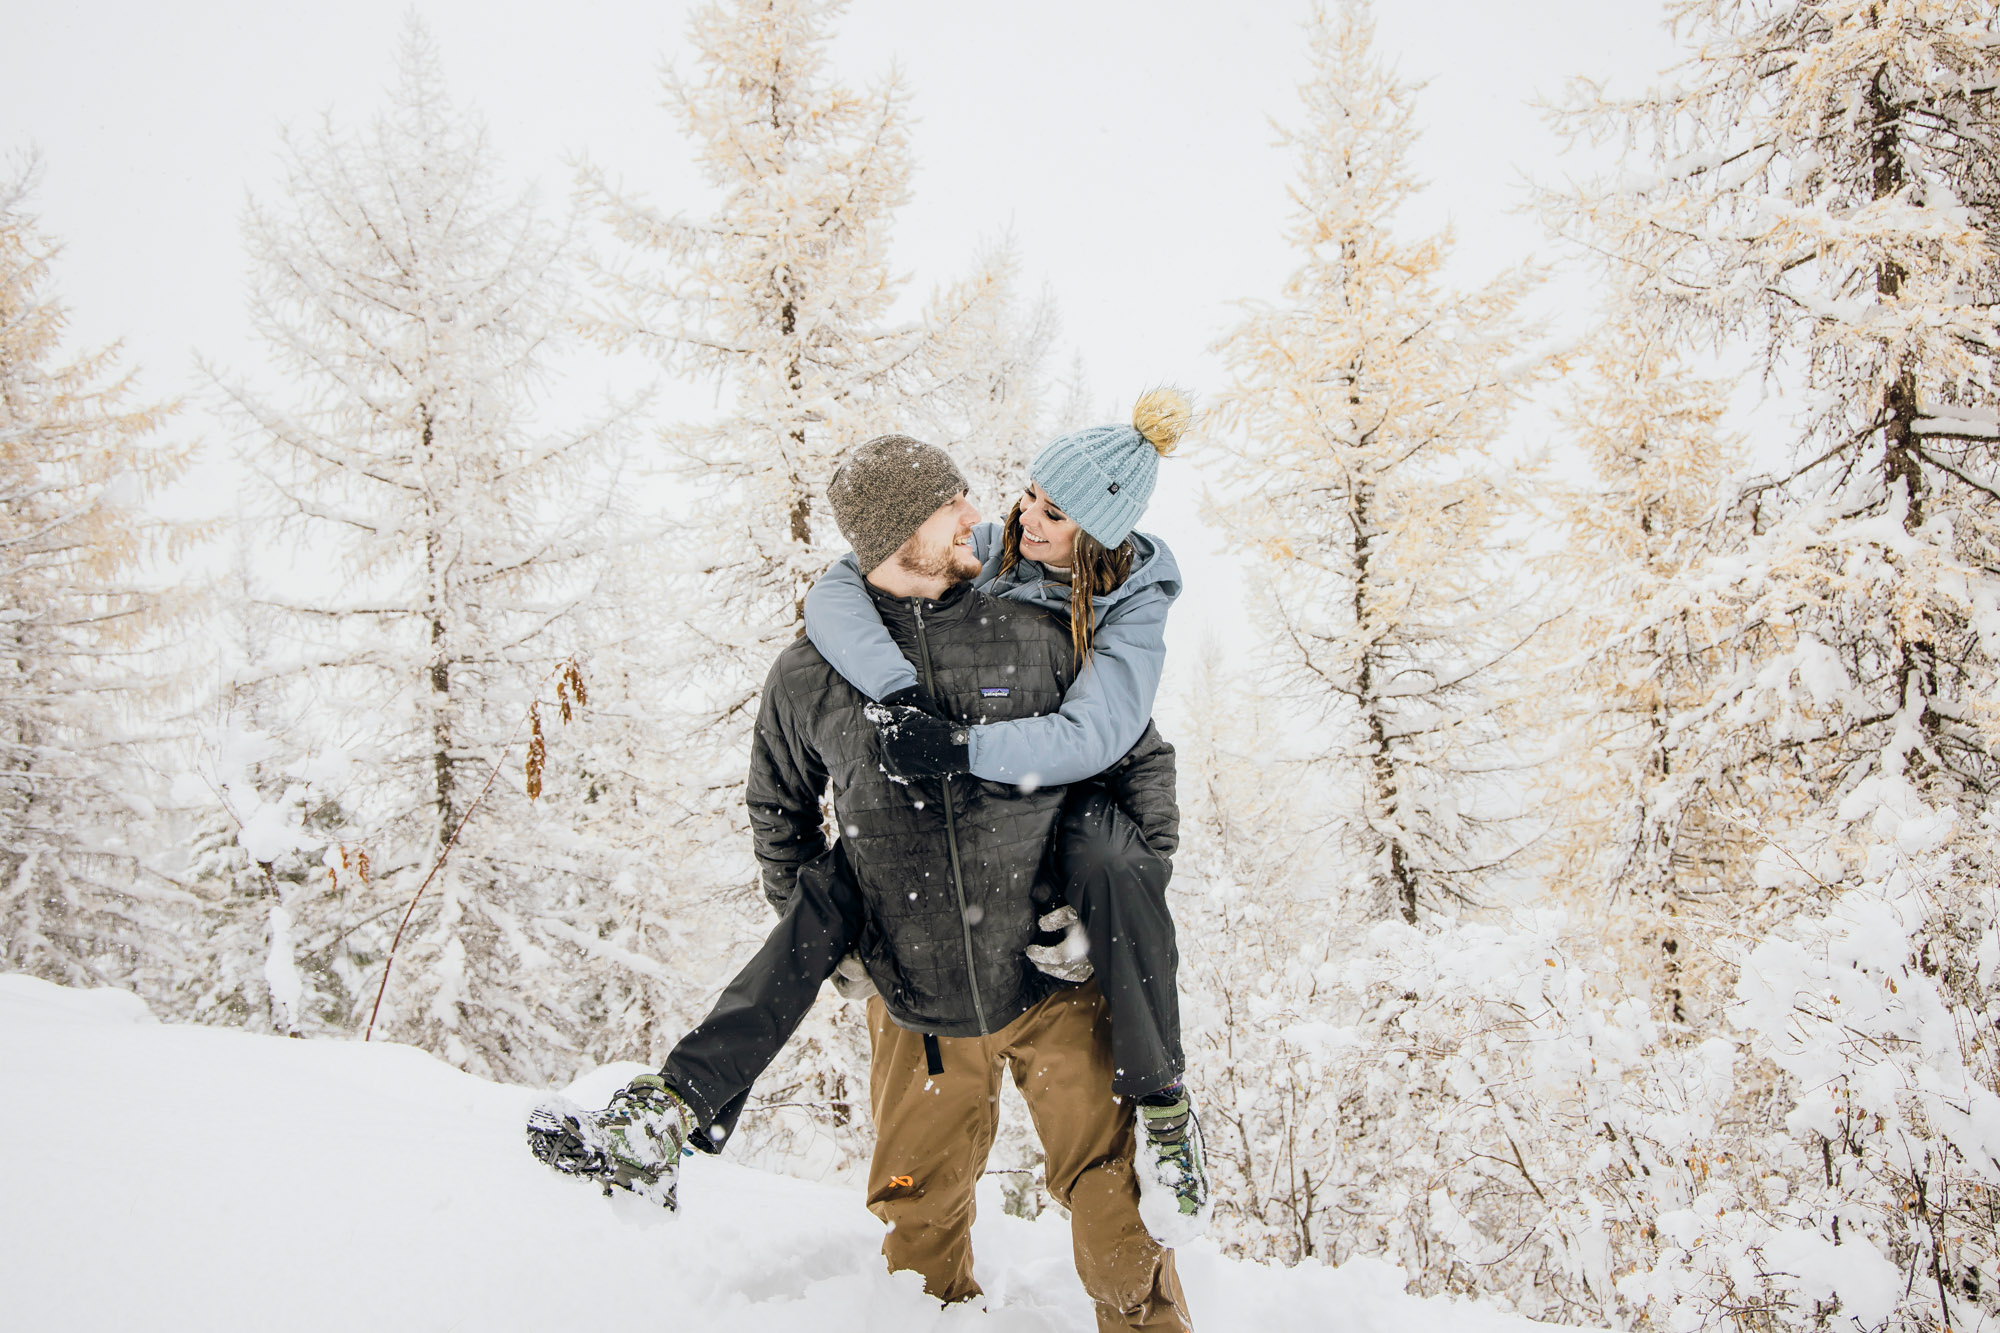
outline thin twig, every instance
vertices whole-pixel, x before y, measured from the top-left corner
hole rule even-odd
[[[479,792],[467,808],[409,903],[396,932],[385,962],[383,975],[364,1035],[364,1042],[370,1041],[401,940],[419,901],[442,868],[470,819],[490,790],[506,762],[512,746],[519,737],[522,729],[538,712],[539,690],[507,740]],[[575,658],[569,658],[556,668],[550,677],[560,677],[566,682],[574,677],[568,674],[576,671]]]

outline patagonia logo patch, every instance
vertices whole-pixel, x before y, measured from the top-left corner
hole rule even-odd
[[[982,687],[981,692],[982,697],[991,698],[1006,697],[1010,696],[1011,691],[1009,687]]]

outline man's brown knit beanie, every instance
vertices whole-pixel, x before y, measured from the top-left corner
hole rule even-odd
[[[854,450],[836,471],[828,487],[828,498],[839,530],[850,543],[864,576],[889,558],[936,511],[969,487],[951,458],[936,447],[902,435],[884,435],[868,441]]]

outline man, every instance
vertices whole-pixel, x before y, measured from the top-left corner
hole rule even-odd
[[[681,1142],[716,1151],[755,1077],[788,1037],[851,941],[879,995],[869,1001],[871,1101],[878,1136],[869,1176],[869,1208],[891,1226],[882,1247],[892,1269],[922,1272],[927,1291],[947,1302],[977,1296],[969,1237],[975,1188],[994,1138],[1001,1068],[1014,1076],[1044,1141],[1049,1192],[1071,1212],[1077,1266],[1104,1330],[1189,1328],[1171,1253],[1150,1237],[1139,1216],[1132,1104],[1113,1097],[1109,1024],[1096,982],[1069,986],[1037,970],[1024,955],[1053,891],[1042,867],[1063,803],[1063,788],[1027,790],[961,776],[903,782],[883,770],[869,704],[802,638],[781,652],[764,685],[747,795],[766,892],[785,914],[780,928],[656,1077],[640,1078],[597,1117],[562,1107],[539,1113],[529,1135],[543,1159],[671,1202]],[[988,598],[965,582],[980,571],[968,538],[977,519],[956,466],[938,449],[892,435],[864,444],[843,466],[828,491],[837,522],[854,547],[885,624],[946,716],[995,720],[1054,712],[1076,671],[1068,629],[1036,610]],[[1152,728],[1105,780],[1160,854],[1171,854],[1176,830],[1171,750]],[[819,800],[830,789],[841,838],[828,846]]]

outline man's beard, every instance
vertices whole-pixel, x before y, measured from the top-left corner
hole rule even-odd
[[[955,583],[970,580],[980,572],[981,566],[969,547],[952,543],[940,548],[919,548],[912,544],[901,550],[895,555],[895,563],[904,573],[919,579],[941,579]]]

